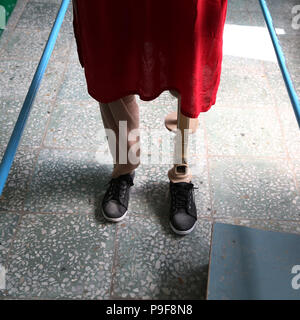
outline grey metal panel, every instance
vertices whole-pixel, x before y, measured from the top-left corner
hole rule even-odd
[[[214,225],[207,297],[209,300],[222,299],[300,299],[300,236],[293,234],[266,231],[240,226],[217,223]],[[299,287],[298,289],[294,289],[292,285],[292,280],[295,288]],[[292,273],[293,266],[296,273]]]

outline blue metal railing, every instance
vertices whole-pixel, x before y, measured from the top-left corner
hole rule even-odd
[[[0,195],[2,194],[7,178],[15,156],[20,141],[28,118],[33,104],[39,88],[53,50],[63,21],[69,4],[70,0],[63,0],[62,2],[55,21],[50,34],[48,40],[32,81],[28,92],[21,110],[10,139],[3,157],[2,161],[0,165]]]

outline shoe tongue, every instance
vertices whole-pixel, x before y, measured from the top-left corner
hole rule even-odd
[[[128,183],[128,184],[132,185],[133,181],[132,177],[128,174],[129,175],[125,175],[121,176],[118,178],[121,184],[125,184],[124,185]]]
[[[174,183],[177,185],[175,186],[177,186],[188,189],[189,187],[190,189],[193,185],[190,183],[183,182]]]

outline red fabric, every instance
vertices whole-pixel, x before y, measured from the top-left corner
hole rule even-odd
[[[130,94],[138,94],[143,101],[153,100],[165,90],[177,90],[181,95],[181,111],[185,116],[196,118],[200,112],[206,112],[215,103],[217,91],[220,80],[223,34],[227,5],[227,0],[73,0],[74,10],[74,28],[80,61],[85,70],[89,94],[97,100],[103,103],[108,103]]]

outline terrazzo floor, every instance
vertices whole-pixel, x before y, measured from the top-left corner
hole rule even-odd
[[[0,290],[0,299],[205,299],[211,238],[213,224],[217,221],[255,227],[260,229],[289,232],[300,234],[300,138],[298,126],[274,55],[258,2],[254,0],[230,0],[224,40],[224,57],[222,78],[216,105],[208,112],[200,115],[200,128],[190,141],[190,164],[193,172],[199,220],[193,233],[185,237],[174,236],[168,225],[168,181],[167,174],[174,138],[164,127],[163,119],[168,112],[176,110],[177,100],[166,91],[150,103],[137,99],[140,106],[143,149],[142,165],[138,168],[127,218],[117,225],[95,220],[94,215],[97,211],[112,169],[112,162],[108,152],[98,105],[87,93],[83,71],[78,61],[72,27],[72,11],[70,7],[29,119],[3,194],[0,199],[0,265],[6,268],[6,290]],[[2,157],[61,1],[19,0],[0,41],[0,153]],[[296,89],[300,94],[300,31],[292,28],[292,7],[300,1],[268,1]],[[163,145],[160,133],[171,138]]]

